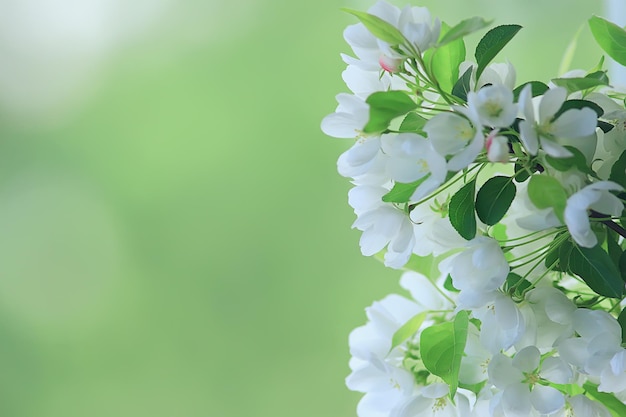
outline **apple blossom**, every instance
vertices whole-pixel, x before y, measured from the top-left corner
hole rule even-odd
[[[517,25],[499,25],[486,32],[473,53],[478,63],[465,61],[464,36],[485,29],[489,23],[478,16],[441,29],[441,20],[422,7],[397,7],[380,0],[366,12],[348,11],[361,21],[343,32],[354,56],[341,55],[347,66],[341,75],[351,93],[338,94],[336,111],[322,119],[322,130],[330,136],[355,140],[338,158],[337,170],[354,184],[347,197],[356,217],[352,227],[362,231],[359,243],[363,256],[376,255],[388,267],[404,270],[400,283],[412,298],[392,294],[366,308],[367,323],[351,331],[348,387],[364,394],[357,407],[358,417],[607,417],[624,414],[626,403],[626,319],[624,189],[626,185],[626,93],[612,88],[601,63],[589,71],[575,70],[544,83],[537,81],[516,85],[514,64],[494,64],[489,61],[522,28]],[[616,39],[626,38],[626,31],[595,15],[589,21],[592,34],[610,57],[619,45]]]

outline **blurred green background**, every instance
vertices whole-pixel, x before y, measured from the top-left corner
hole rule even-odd
[[[338,9],[345,7],[367,9],[372,2],[324,0],[305,2],[266,0],[225,1],[123,0],[0,0],[0,415],[12,417],[88,417],[354,416],[359,395],[346,390],[349,330],[365,322],[363,308],[397,288],[398,273],[360,255],[357,231],[349,230],[354,217],[347,203],[348,182],[335,172],[335,159],[351,142],[325,137],[318,127],[322,118],[335,109],[334,95],[342,91],[340,52],[349,52],[341,31],[355,20]],[[602,2],[561,0],[497,1],[422,0],[434,14],[451,24],[475,14],[494,19],[496,24],[519,23],[525,27],[498,59],[509,59],[518,68],[518,82],[555,77],[568,41],[592,13],[602,14]],[[582,31],[573,67],[590,68],[601,58],[586,27]],[[480,36],[468,39],[474,46]]]

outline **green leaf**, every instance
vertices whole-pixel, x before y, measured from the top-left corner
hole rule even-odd
[[[465,60],[466,50],[463,39],[460,38],[433,49],[429,49],[425,55],[425,60],[432,71],[432,74],[442,89],[447,92],[451,91],[457,80],[459,75],[459,65]],[[444,23],[442,26],[442,32],[445,34],[451,29]]]
[[[459,388],[465,389],[473,392],[477,395],[482,391],[487,382],[487,380],[474,384],[467,384],[459,383]]]
[[[474,204],[476,180],[472,180],[466,184],[456,193],[452,197],[449,203],[449,218],[452,225],[463,238],[467,240],[473,239],[476,235],[475,202]]]
[[[588,22],[592,33],[596,41],[600,46],[609,56],[622,65],[626,65],[626,31],[617,25],[602,18],[594,15]]]
[[[467,311],[460,311],[456,316],[453,322],[447,322],[440,324],[431,326],[423,330],[420,337],[420,351],[424,365],[428,371],[437,376],[441,377],[446,383],[450,385],[450,396],[454,398],[458,385],[458,378],[461,362],[467,339],[469,321]]]
[[[524,182],[530,177],[532,173],[536,172],[536,165],[535,165],[531,167],[526,167],[526,168],[518,163],[515,163],[514,167],[515,175],[515,180],[520,183]]]
[[[555,114],[554,119],[556,119],[562,114],[568,110],[573,109],[581,109],[586,107],[590,108],[595,111],[599,118],[602,116],[604,112],[600,106],[593,102],[587,100],[577,99],[572,99],[570,100],[566,100],[561,107],[557,113]]]
[[[530,81],[520,85],[513,90],[514,97],[514,101],[518,101],[519,95],[524,87],[527,85],[531,85],[531,93],[532,97],[543,95],[549,88],[546,84],[538,81]]]
[[[478,192],[475,203],[476,207],[476,212],[481,221],[488,225],[494,225],[501,220],[508,210],[516,194],[516,187],[513,183],[511,177],[501,176],[496,176],[489,179],[481,188]]]
[[[475,51],[475,56],[478,66],[476,74],[476,80],[478,80],[483,71],[490,62],[517,33],[522,27],[519,25],[501,25],[490,30],[479,42]]]
[[[617,266],[620,272],[620,274],[623,280],[626,281],[626,252],[623,252],[620,256]]]
[[[597,386],[599,385],[593,384],[591,382],[587,382],[582,386],[586,391],[586,395],[592,399],[597,401],[609,409],[613,417],[622,417],[626,416],[626,405],[612,394],[598,391]]]
[[[546,155],[546,159],[549,164],[555,169],[559,171],[563,172],[567,171],[572,168],[575,168],[584,173],[595,175],[595,173],[588,167],[586,159],[584,155],[577,148],[570,146],[565,146],[573,155],[572,157],[564,158],[555,158],[549,155]]]
[[[614,298],[621,298],[624,293],[624,282],[621,277],[620,273],[608,254],[598,245],[592,248],[586,248],[573,244],[573,249],[568,258],[569,270],[580,277],[591,289],[599,295]]]
[[[370,32],[377,38],[392,45],[397,45],[405,43],[405,38],[400,31],[393,25],[378,17],[365,12],[350,9],[346,8],[342,8],[342,10],[357,17]]]
[[[401,344],[406,340],[413,336],[419,329],[427,316],[428,312],[427,311],[417,314],[409,320],[397,330],[394,334],[392,338],[392,345],[390,351]]]
[[[619,184],[623,187],[626,187],[626,151],[623,151],[618,160],[613,164],[609,178],[609,180],[615,182]]]
[[[456,82],[452,89],[452,95],[456,96],[464,101],[467,101],[467,95],[470,90],[470,83],[473,67],[469,67],[464,73]]]
[[[428,120],[416,113],[408,113],[402,122],[399,128],[399,131],[404,132],[423,132],[423,128],[427,121]]]
[[[448,274],[445,280],[443,285],[445,289],[451,292],[459,292],[461,291],[454,287],[452,279],[450,274]]]
[[[609,79],[606,70],[596,70],[596,71],[588,73],[585,77],[586,78],[593,79],[597,79],[602,81],[606,83],[606,85],[609,85]],[[601,68],[602,62],[604,57],[603,56],[600,64],[599,64]]]
[[[623,254],[623,252],[618,242],[618,237],[617,233],[609,229],[607,232],[607,251],[610,257],[614,264],[620,271],[620,275],[623,277],[624,275],[620,267],[620,260]]]
[[[608,85],[608,79],[606,80],[602,79],[585,77],[579,78],[555,78],[551,80],[557,86],[566,88],[570,94],[574,92],[585,90],[593,88],[600,86],[604,86]]]
[[[400,91],[383,91],[373,93],[366,99],[366,103],[370,105],[369,120],[363,131],[366,133],[374,133],[381,132],[387,129],[391,121],[397,117],[401,116],[417,108],[417,104],[410,98],[406,92]]]
[[[570,272],[569,261],[574,250],[574,245],[571,240],[566,240],[560,244],[558,253],[559,257],[559,262],[557,270],[564,272]]]
[[[490,25],[492,21],[487,21],[480,17],[474,17],[463,20],[453,27],[442,36],[437,45],[437,47],[445,45],[472,33],[482,29]]]
[[[411,183],[395,183],[392,189],[386,194],[382,197],[382,201],[390,203],[405,203],[409,202],[410,198],[421,183],[427,179],[430,174],[428,174],[420,179]]]
[[[564,222],[563,215],[568,196],[559,181],[553,177],[545,175],[533,175],[530,180],[528,186],[528,194],[531,201],[537,208],[542,209],[551,207],[561,222]]]
[[[619,324],[620,324],[622,331],[622,343],[626,343],[626,306],[621,312],[617,319]]]
[[[610,132],[615,126],[614,125],[601,120],[598,120],[597,123],[598,123],[598,127],[602,129],[603,132],[606,133]]]
[[[560,63],[558,73],[563,74],[569,71],[577,46],[578,40],[583,27],[581,26],[577,31],[572,39],[568,45],[564,53]]]
[[[525,289],[529,288],[532,284],[521,276],[517,274],[510,272],[507,277],[504,286],[504,290],[510,294],[514,294],[520,296]]]

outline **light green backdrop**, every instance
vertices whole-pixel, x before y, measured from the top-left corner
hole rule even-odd
[[[349,52],[341,37],[342,29],[355,21],[339,7],[366,9],[371,2],[348,1],[209,0],[177,3],[138,38],[112,50],[89,84],[81,87],[82,99],[70,111],[55,113],[56,104],[47,109],[50,118],[18,117],[7,110],[0,120],[0,415],[11,417],[228,417],[251,416],[285,417],[354,416],[358,396],[344,388],[348,357],[348,331],[365,322],[364,307],[396,289],[399,274],[358,253],[358,232],[349,229],[354,217],[347,203],[348,181],[335,173],[335,159],[351,142],[325,137],[319,129],[321,118],[335,109],[334,95],[342,91],[340,52]],[[500,56],[518,67],[518,82],[554,77],[568,40],[592,13],[601,13],[601,1],[474,1],[428,0],[421,3],[450,24],[474,14],[496,19],[495,24],[518,23],[525,27]],[[591,68],[600,58],[585,27],[574,65]]]

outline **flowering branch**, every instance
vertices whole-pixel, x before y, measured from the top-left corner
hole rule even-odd
[[[621,237],[626,238],[626,229],[625,229],[613,221],[605,219],[607,216],[601,213],[597,212],[593,210],[590,210],[590,218],[604,219],[599,221],[604,224],[609,228],[619,234]]]
[[[625,203],[620,197],[626,186],[626,125],[625,92],[612,88],[602,62],[588,71],[576,70],[544,83],[537,81],[517,83],[514,65],[490,62],[522,28],[517,25],[499,25],[487,31],[473,52],[477,62],[466,61],[465,36],[485,29],[490,23],[477,16],[450,26],[433,17],[426,8],[407,6],[401,10],[381,0],[366,12],[347,10],[361,21],[345,29],[344,36],[356,56],[342,56],[347,66],[342,76],[351,92],[337,95],[338,108],[322,121],[322,131],[333,137],[353,139],[352,146],[339,157],[337,170],[354,184],[348,199],[357,217],[353,227],[361,231],[360,248],[365,256],[380,254],[386,266],[404,271],[400,283],[412,298],[391,294],[367,309],[368,322],[350,334],[351,372],[346,381],[349,388],[364,393],[357,414],[401,417],[552,416],[601,417],[626,416],[626,313],[624,307],[626,272],[616,266],[626,264],[626,229],[612,220],[622,215]],[[626,30],[598,17],[592,17],[588,24],[601,49],[625,66]],[[605,227],[618,234],[603,233]]]

